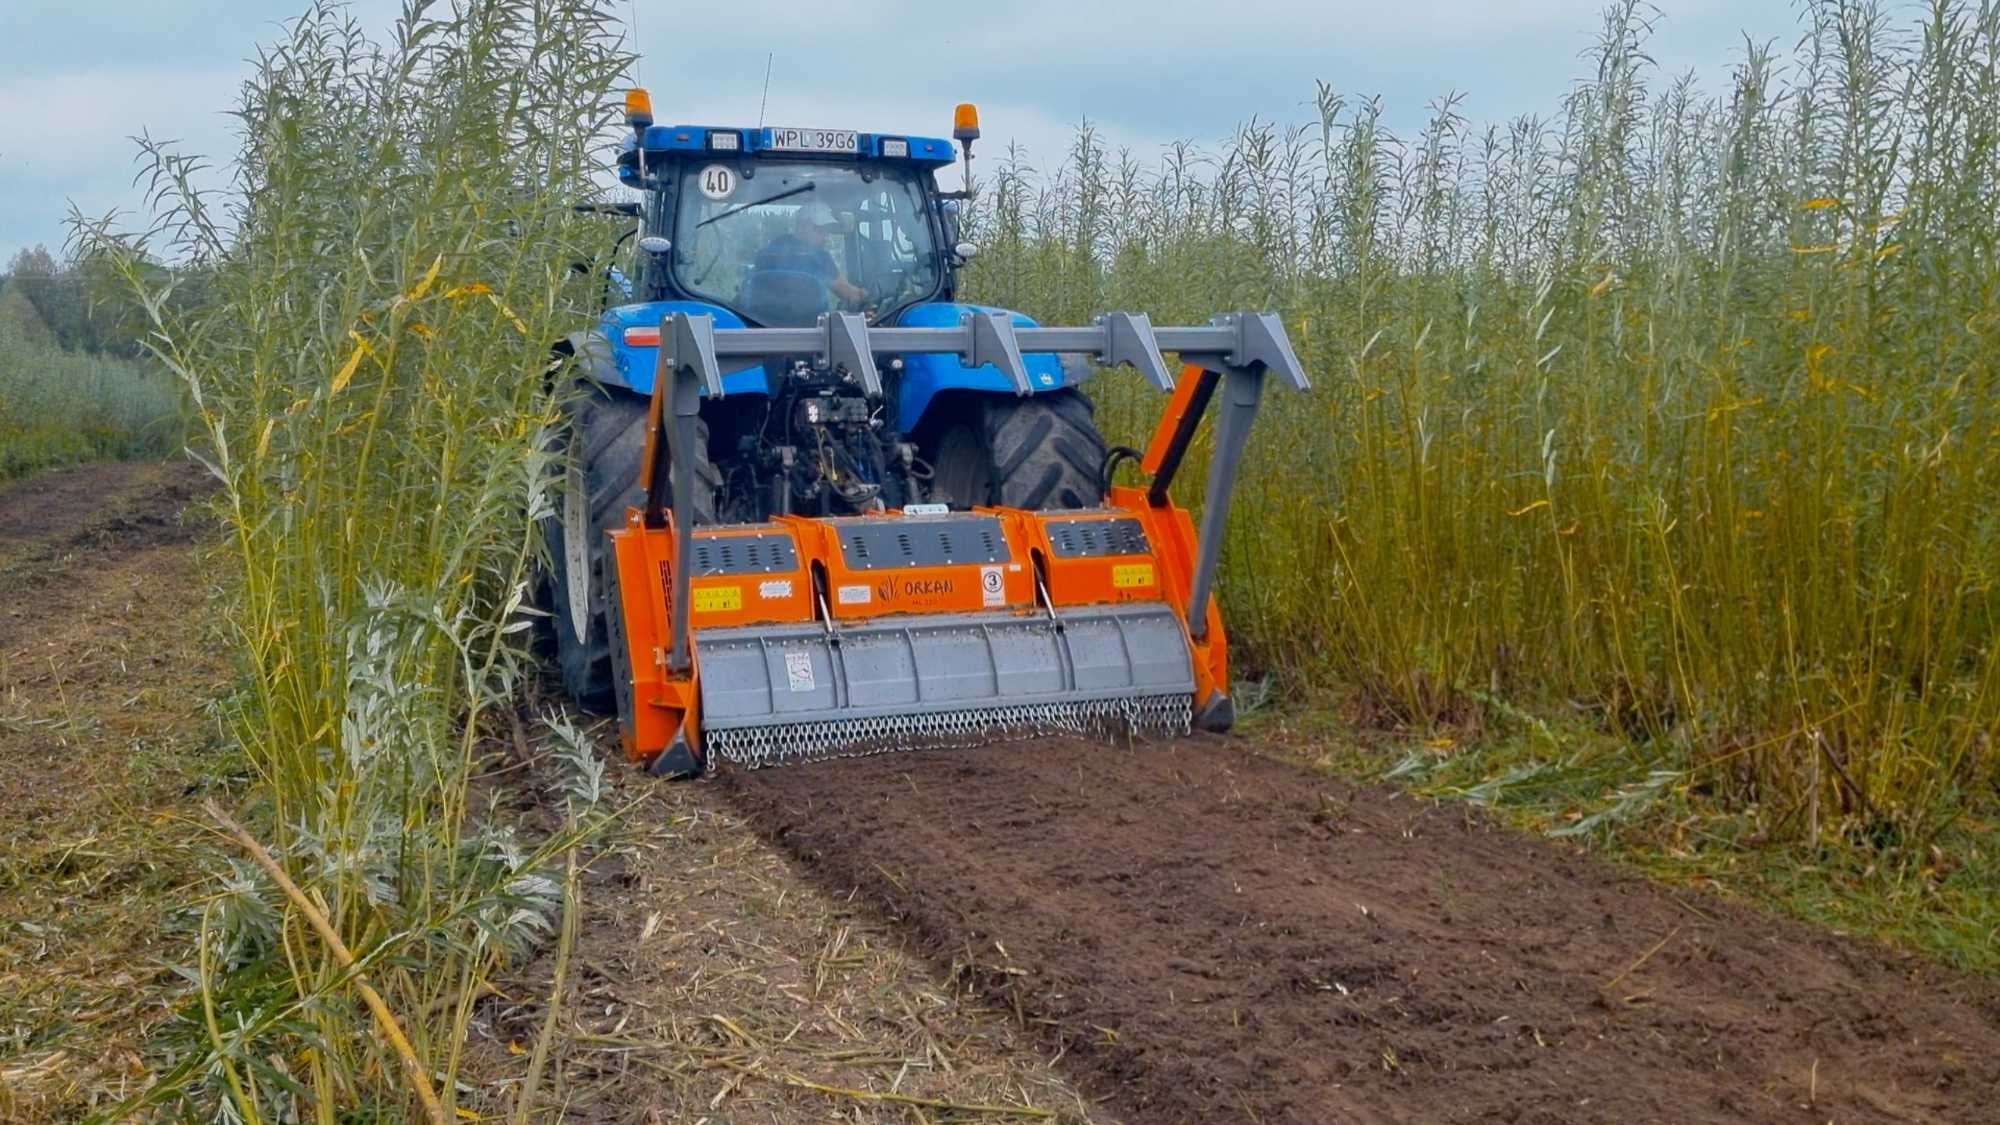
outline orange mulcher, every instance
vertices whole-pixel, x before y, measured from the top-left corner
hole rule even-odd
[[[965,745],[1048,732],[1220,730],[1232,722],[1225,635],[1211,591],[1236,470],[1268,373],[1303,391],[1307,381],[1275,316],[1232,313],[1200,328],[1155,328],[1138,314],[1108,314],[1087,328],[1017,328],[1005,317],[971,313],[955,328],[875,328],[854,317],[829,315],[814,329],[716,329],[707,317],[675,312],[664,318],[642,475],[646,498],[610,536],[611,649],[626,750],[661,774],[691,776],[726,760],[751,766],[894,749]],[[779,516],[762,524],[695,527],[688,517],[694,426],[703,393],[716,393],[724,358],[803,355],[852,368],[863,383],[876,379],[875,353],[956,352],[968,362],[1018,367],[1023,352],[1067,352],[1134,367],[1173,394],[1141,463],[1150,486],[1110,488],[1100,509],[1040,512],[988,506],[956,511],[937,503],[860,516]],[[1221,392],[1201,529],[1168,495],[1201,419]],[[1186,363],[1176,386],[1161,353],[1178,352]]]

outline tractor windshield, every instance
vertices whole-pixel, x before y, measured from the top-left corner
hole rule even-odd
[[[680,175],[670,266],[680,289],[733,309],[751,322],[768,326],[808,326],[829,311],[861,311],[875,318],[935,294],[941,280],[933,233],[918,172],[887,165],[846,165],[821,162],[760,160],[689,164]]]

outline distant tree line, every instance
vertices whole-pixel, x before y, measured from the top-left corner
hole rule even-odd
[[[65,350],[89,354],[137,357],[144,353],[145,317],[110,275],[108,262],[89,254],[66,260],[59,259],[44,246],[39,245],[17,252],[0,278],[0,312],[46,330],[53,342]],[[33,310],[34,317],[23,317],[22,303]]]

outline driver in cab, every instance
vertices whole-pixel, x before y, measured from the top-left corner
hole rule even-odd
[[[808,275],[822,282],[839,298],[852,304],[859,304],[866,296],[866,291],[843,277],[827,243],[830,236],[840,231],[840,224],[829,207],[821,203],[812,203],[798,208],[793,231],[775,238],[758,252],[754,260],[756,271],[789,271]]]

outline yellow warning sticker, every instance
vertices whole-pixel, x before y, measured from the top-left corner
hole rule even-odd
[[[741,610],[743,603],[742,590],[740,586],[697,587],[692,593],[693,609],[697,612],[708,613]]]
[[[1114,565],[1112,572],[1113,587],[1124,588],[1149,587],[1155,585],[1155,573],[1153,563],[1141,563]]]

